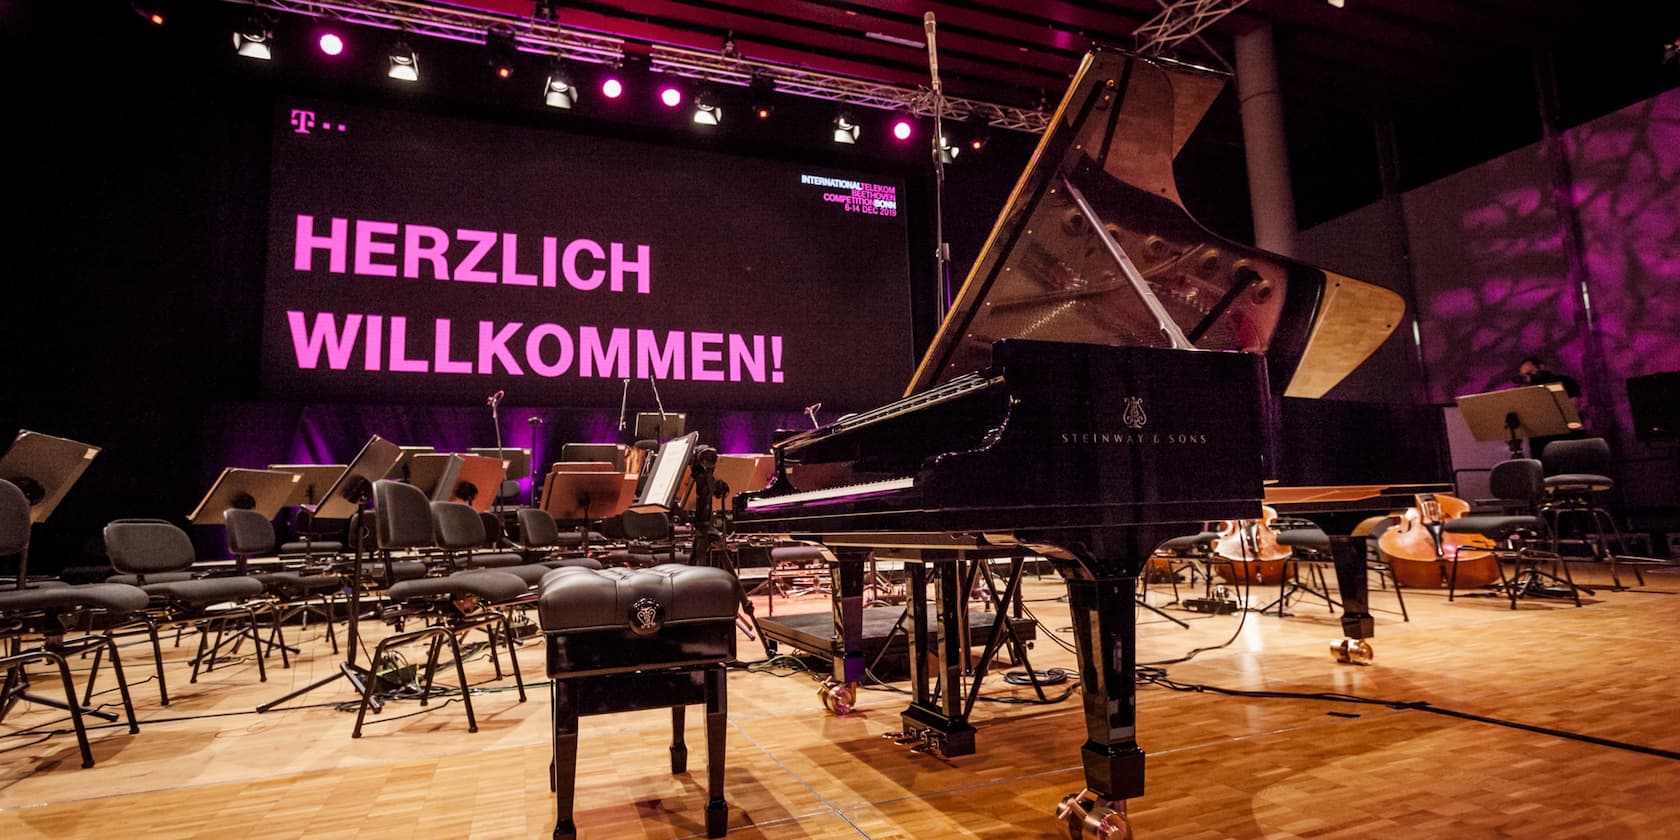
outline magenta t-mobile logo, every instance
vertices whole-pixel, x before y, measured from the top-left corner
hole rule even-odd
[[[292,109],[290,115],[290,123],[293,127],[296,134],[309,134],[316,123],[316,116],[313,111],[300,109]]]

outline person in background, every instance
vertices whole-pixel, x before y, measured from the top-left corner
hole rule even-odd
[[[1540,385],[1558,383],[1562,385],[1566,394],[1575,405],[1576,410],[1579,415],[1581,391],[1578,381],[1573,377],[1549,370],[1543,360],[1536,356],[1527,356],[1520,361],[1517,374],[1512,381],[1519,386]],[[1552,441],[1570,438],[1579,438],[1587,435],[1583,429],[1565,435],[1531,437],[1528,442],[1530,457],[1539,459],[1545,446]]]

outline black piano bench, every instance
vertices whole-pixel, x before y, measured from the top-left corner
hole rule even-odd
[[[554,724],[551,781],[556,798],[555,840],[570,840],[577,835],[573,820],[579,716],[671,707],[674,732],[670,759],[673,774],[686,772],[687,750],[683,740],[685,706],[705,704],[707,745],[707,837],[724,837],[729,815],[723,796],[726,712],[726,664],[736,653],[735,617],[740,602],[736,577],[720,568],[664,564],[644,569],[563,567],[544,575],[540,588],[539,615],[546,638]]]

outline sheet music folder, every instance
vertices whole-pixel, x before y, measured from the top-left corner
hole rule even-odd
[[[98,453],[99,447],[22,429],[0,461],[0,478],[11,482],[19,487],[31,503],[30,518],[31,523],[45,522]]]
[[[274,518],[292,494],[294,486],[302,481],[302,476],[294,472],[233,468],[225,468],[187,518],[190,523],[200,525],[225,525],[224,511],[229,508],[241,508],[253,510],[270,519]]]

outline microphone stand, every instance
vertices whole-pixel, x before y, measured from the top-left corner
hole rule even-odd
[[[656,401],[656,406],[660,415],[659,433],[657,436],[662,443],[665,436],[665,424],[667,416],[657,389],[656,379],[650,371],[649,379],[651,388]]]
[[[924,15],[924,27],[929,58],[934,129],[932,141],[932,154],[935,176],[935,197],[936,281],[939,293],[939,303],[936,313],[938,323],[942,323],[953,301],[949,278],[949,248],[943,236],[943,196],[945,179],[944,154],[946,147],[943,130],[944,97],[938,71],[934,13],[930,11]]]
[[[505,393],[504,391],[499,390],[488,398],[487,402],[491,411],[497,457],[500,459],[504,457],[498,410]],[[493,506],[499,521],[501,512],[502,488],[498,485],[493,492]]]
[[[632,379],[625,377],[622,381],[623,387],[621,393],[621,403],[620,414],[618,420],[618,431],[620,435],[620,441],[622,442],[626,428],[627,393]]]
[[[530,440],[531,454],[530,458],[531,504],[533,508],[540,507],[541,493],[538,478],[540,460],[538,454],[538,427],[543,424],[543,420],[535,414],[527,419],[530,426]]]

